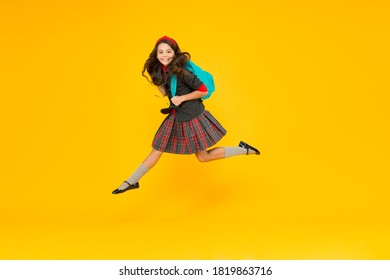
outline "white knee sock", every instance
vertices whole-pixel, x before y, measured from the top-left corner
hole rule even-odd
[[[149,168],[145,165],[142,163],[136,170],[126,181],[130,184],[134,184],[138,182],[141,178],[143,176],[149,171]],[[124,182],[124,183],[121,184],[118,189],[122,190],[128,187],[128,184]]]
[[[225,151],[225,158],[238,155],[246,155],[247,153],[247,149],[240,147],[224,147]],[[254,154],[255,152],[253,150],[249,149],[249,154]]]

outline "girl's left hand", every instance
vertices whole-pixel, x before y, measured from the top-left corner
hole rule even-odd
[[[174,96],[171,100],[171,101],[175,106],[179,106],[184,100],[183,101],[182,96]]]

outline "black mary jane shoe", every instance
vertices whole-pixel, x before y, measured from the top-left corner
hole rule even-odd
[[[114,194],[118,194],[123,193],[129,190],[139,188],[139,184],[138,182],[134,184],[131,184],[126,181],[123,182],[128,185],[125,189],[119,190],[121,189],[116,189],[111,193]]]
[[[240,141],[239,146],[240,147],[241,147],[247,150],[247,155],[249,154],[249,150],[253,150],[254,151],[256,155],[260,155],[260,151],[246,143],[242,141]]]

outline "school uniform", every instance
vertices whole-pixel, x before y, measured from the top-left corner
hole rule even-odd
[[[162,123],[156,133],[152,143],[152,147],[157,150],[164,152],[178,154],[192,154],[206,149],[214,145],[226,134],[226,130],[222,126],[212,115],[209,111],[205,110],[205,107],[201,99],[194,99],[182,103],[169,114]],[[189,72],[185,75],[178,75],[177,84],[176,95],[181,96],[192,92],[199,89],[204,84],[193,74]],[[170,80],[169,76],[170,66],[166,70],[161,72],[165,81],[164,88],[166,93],[170,100],[173,97],[170,88]]]

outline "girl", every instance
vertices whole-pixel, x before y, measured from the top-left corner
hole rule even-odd
[[[165,36],[157,40],[153,50],[145,63],[142,73],[143,76],[150,80],[145,74],[145,71],[149,74],[152,84],[156,85],[163,96],[168,96],[170,103],[170,108],[174,107],[169,113],[157,131],[152,143],[152,151],[131,176],[112,192],[114,194],[119,194],[132,189],[139,188],[139,179],[156,164],[164,152],[179,154],[194,154],[200,162],[206,162],[238,155],[261,154],[257,149],[241,141],[237,147],[219,147],[206,150],[218,142],[227,132],[218,121],[206,110],[201,98],[207,95],[207,88],[196,76],[187,70],[184,65],[190,60],[190,54],[186,52],[182,52],[174,39]],[[176,95],[172,96],[170,89],[170,81],[173,74],[177,75],[177,86]]]

